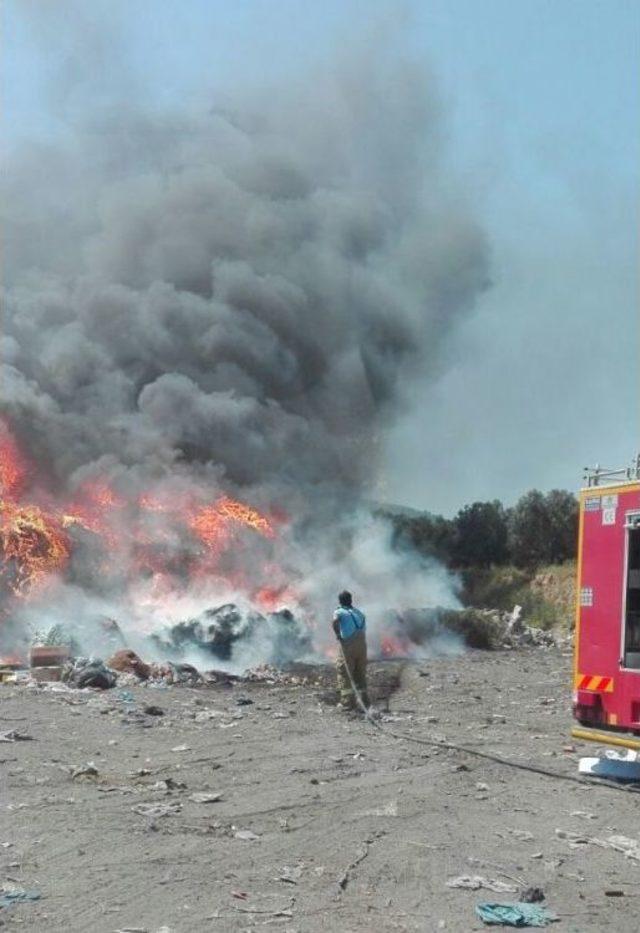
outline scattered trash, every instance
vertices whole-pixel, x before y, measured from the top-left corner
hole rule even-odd
[[[254,701],[248,697],[242,696],[238,696],[235,701],[238,706],[242,706],[253,705]]]
[[[426,632],[430,626],[435,634],[443,629],[450,631],[462,638],[468,647],[486,649],[534,647],[550,647],[558,644],[558,639],[553,632],[530,626],[522,619],[522,607],[516,605],[511,612],[503,610],[469,607],[462,609],[444,609],[418,610],[422,630]],[[407,611],[403,617],[408,618],[411,613]]]
[[[195,685],[203,682],[202,674],[192,665],[185,663],[180,664],[168,662],[162,669],[162,677],[166,683],[175,684]]]
[[[33,740],[32,736],[26,733],[22,733],[16,730],[9,730],[4,732],[0,732],[0,742],[12,742]]]
[[[363,816],[386,817],[398,817],[398,804],[397,800],[392,800],[378,808],[374,808],[359,812],[358,816],[365,817]]]
[[[259,835],[250,830],[239,830],[234,833],[234,838],[244,841],[254,841],[259,839],[261,837]]]
[[[206,709],[204,710],[200,710],[196,713],[194,718],[196,722],[204,722],[216,718],[224,716],[224,713],[221,711],[210,709]]]
[[[145,817],[158,818],[176,814],[180,812],[182,808],[180,803],[170,804],[149,803],[147,804],[139,804],[131,808],[133,812]]]
[[[594,840],[590,837],[569,831],[556,828],[555,833],[558,838],[568,841],[570,848],[577,848],[581,846],[586,845]]]
[[[491,868],[497,871],[499,874],[513,882],[520,888],[524,888],[526,884],[525,880],[518,876],[508,873],[504,866],[496,862],[481,858],[475,857],[468,857],[467,862],[472,865]]]
[[[499,893],[514,893],[518,890],[516,886],[496,879],[492,879],[477,875],[472,876],[462,875],[451,879],[446,882],[446,886],[450,888],[462,888],[476,890],[483,888]]]
[[[630,750],[627,755],[615,753],[609,754],[602,758],[588,757],[580,758],[578,769],[580,774],[587,774],[623,782],[640,782],[640,761],[637,760],[635,751]]]
[[[287,906],[274,909],[246,907],[236,906],[232,909],[243,913],[260,915],[273,917],[274,918],[292,918],[293,916],[292,908],[295,903],[295,898],[291,898]]]
[[[0,908],[8,908],[17,904],[38,901],[41,897],[41,893],[36,890],[27,890],[19,888],[5,888],[0,889]]]
[[[193,802],[202,804],[218,802],[222,800],[222,793],[195,792],[189,796],[189,800]]]
[[[628,858],[633,860],[640,861],[640,841],[623,835],[612,835],[607,838],[606,843],[610,847],[615,850],[621,852]]]
[[[99,773],[97,768],[93,762],[87,762],[86,764],[75,769],[70,773],[73,780],[84,777],[89,777],[93,778],[97,777]]]
[[[180,753],[185,752],[190,750],[190,746],[183,744],[184,745],[179,745],[172,748],[171,747],[171,752],[178,753]]]
[[[604,892],[605,896],[612,897],[625,897],[625,891],[614,889],[610,890],[605,890]]]
[[[135,674],[140,680],[148,680],[151,674],[152,670],[151,666],[142,661],[138,655],[130,649],[120,649],[113,654],[107,661],[108,667],[119,672]]]
[[[604,757],[611,760],[624,761],[640,761],[639,753],[632,749],[625,749],[625,751],[620,751],[616,749],[606,749],[604,753]]]
[[[578,848],[590,844],[598,846],[602,848],[609,848],[622,853],[629,859],[640,861],[640,843],[638,840],[618,834],[610,836],[604,839],[577,834],[566,830],[556,829],[556,836],[561,839],[567,840],[569,844],[570,848]]]
[[[528,903],[539,903],[545,900],[545,894],[542,888],[533,886],[527,888],[521,893],[520,898],[521,902]]]
[[[116,685],[117,677],[115,673],[107,667],[101,659],[92,657],[78,657],[71,667],[66,667],[63,673],[63,681],[68,683],[78,688],[91,687],[102,689],[111,689]]]
[[[579,810],[574,810],[576,811],[572,811],[570,815],[573,817],[577,817],[589,820],[596,820],[597,816],[592,812]]]
[[[170,777],[157,782],[153,785],[152,789],[157,790],[163,790],[167,792],[171,792],[175,790],[184,789],[187,787],[186,783],[178,781]],[[147,771],[145,773],[149,774],[151,772]]]
[[[485,924],[499,925],[513,927],[545,927],[560,918],[543,907],[534,904],[520,903],[483,903],[476,905],[476,913]]]
[[[286,883],[297,885],[300,878],[301,878],[303,871],[303,866],[298,866],[292,867],[284,866],[279,876],[275,880]]]

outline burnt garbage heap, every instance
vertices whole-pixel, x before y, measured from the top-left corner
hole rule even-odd
[[[151,636],[152,641],[160,652],[169,658],[178,659],[188,650],[196,648],[222,661],[229,661],[235,647],[255,640],[260,646],[261,661],[268,664],[280,665],[295,661],[311,652],[312,646],[310,634],[289,609],[281,609],[264,615],[253,609],[244,610],[232,602],[205,611],[197,617],[177,623],[163,633]]]
[[[184,656],[195,649],[220,661],[229,662],[236,646],[255,644],[259,647],[260,659],[265,664],[279,667],[298,660],[312,651],[310,634],[287,608],[265,614],[253,610],[244,610],[235,604],[229,603],[204,611],[200,616],[182,621],[149,638],[155,653],[163,656],[166,661],[148,664],[126,645],[126,638],[114,619],[101,624],[104,636],[98,645],[106,661],[96,656],[82,657],[72,632],[55,632],[56,644],[35,645],[31,650],[31,676],[38,681],[63,681],[78,688],[89,687],[108,689],[115,686],[119,675],[134,675],[140,681],[163,679],[169,683],[199,683],[203,678],[197,669],[184,661]]]

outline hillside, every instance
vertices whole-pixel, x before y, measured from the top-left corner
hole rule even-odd
[[[529,623],[546,629],[553,628],[569,629],[573,626],[576,565],[574,560],[562,564],[546,565],[529,571],[511,566],[502,566],[486,568],[469,568],[461,572],[463,583],[461,598],[465,606],[511,610],[517,604],[523,607],[525,617]]]

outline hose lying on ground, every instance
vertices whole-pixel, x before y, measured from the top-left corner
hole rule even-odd
[[[406,733],[401,733],[385,727],[374,717],[369,708],[365,705],[360,692],[354,681],[341,641],[338,641],[339,648],[349,681],[358,705],[367,720],[382,734],[401,741],[407,741],[429,747],[436,747],[466,754],[489,761],[507,767],[586,786],[597,786],[629,793],[640,793],[639,787],[623,785],[603,778],[594,777],[590,778],[566,774],[536,765],[522,763],[503,758],[499,756],[442,740],[415,737]]]

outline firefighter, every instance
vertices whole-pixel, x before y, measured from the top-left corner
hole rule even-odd
[[[357,703],[349,676],[349,672],[365,706],[369,707],[366,676],[367,658],[366,631],[366,621],[364,613],[353,606],[351,593],[345,590],[338,595],[339,605],[333,615],[332,624],[333,630],[339,643],[339,649],[336,664],[341,709],[352,710],[357,709]]]

